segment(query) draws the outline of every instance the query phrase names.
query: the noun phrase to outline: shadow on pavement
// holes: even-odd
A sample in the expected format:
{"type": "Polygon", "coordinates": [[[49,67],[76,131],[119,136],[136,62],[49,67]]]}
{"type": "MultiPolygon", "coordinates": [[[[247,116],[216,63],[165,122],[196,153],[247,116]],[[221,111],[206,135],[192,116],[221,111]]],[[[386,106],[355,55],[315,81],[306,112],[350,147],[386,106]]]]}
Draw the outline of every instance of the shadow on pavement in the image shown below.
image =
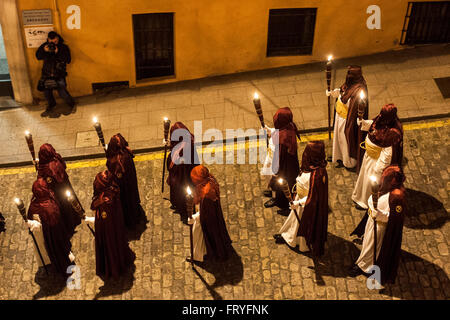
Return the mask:
{"type": "Polygon", "coordinates": [[[49,268],[49,274],[47,275],[43,267],[39,267],[39,268],[35,276],[35,281],[40,287],[39,291],[33,295],[33,300],[35,300],[43,298],[57,295],[63,291],[66,287],[67,283],[67,277],[62,276],[61,274],[52,272],[52,268],[50,264],[47,268],[49,268]]]}
{"type": "Polygon", "coordinates": [[[405,217],[404,226],[411,229],[437,229],[442,227],[448,219],[448,213],[441,202],[436,198],[421,191],[406,189],[406,201],[408,204],[408,210],[405,217]]]}
{"type": "Polygon", "coordinates": [[[135,263],[129,268],[127,272],[118,279],[117,280],[111,279],[103,279],[104,285],[98,289],[101,291],[92,299],[97,300],[100,298],[106,297],[114,295],[118,295],[128,291],[132,288],[135,279],[134,274],[136,270],[135,263]]]}
{"type": "Polygon", "coordinates": [[[129,241],[131,241],[140,240],[142,235],[145,231],[147,228],[147,223],[149,222],[147,218],[146,214],[143,208],[141,206],[141,218],[139,222],[135,227],[134,230],[127,230],[127,237],[129,241]]]}

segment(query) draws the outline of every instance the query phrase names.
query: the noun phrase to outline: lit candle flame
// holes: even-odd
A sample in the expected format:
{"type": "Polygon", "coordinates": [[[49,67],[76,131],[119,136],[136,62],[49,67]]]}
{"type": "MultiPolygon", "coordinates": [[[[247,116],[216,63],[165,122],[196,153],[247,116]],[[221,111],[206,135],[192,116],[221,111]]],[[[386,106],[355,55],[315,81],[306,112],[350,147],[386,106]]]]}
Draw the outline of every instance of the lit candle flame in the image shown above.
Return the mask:
{"type": "Polygon", "coordinates": [[[187,190],[188,195],[192,195],[192,191],[191,191],[190,187],[187,187],[186,192],[187,190]]]}
{"type": "Polygon", "coordinates": [[[69,197],[71,197],[71,193],[68,189],[66,192],[66,196],[69,197]]]}
{"type": "Polygon", "coordinates": [[[361,90],[360,93],[360,97],[362,100],[365,99],[365,94],[363,90],[361,90]]]}
{"type": "Polygon", "coordinates": [[[93,117],[93,121],[94,123],[98,123],[98,118],[97,117],[93,117]]]}
{"type": "Polygon", "coordinates": [[[283,184],[284,180],[281,178],[279,178],[278,181],[280,184],[283,184]]]}
{"type": "Polygon", "coordinates": [[[31,135],[30,134],[30,133],[27,129],[25,132],[26,137],[27,136],[31,135]]]}
{"type": "Polygon", "coordinates": [[[19,198],[15,198],[14,200],[17,205],[20,204],[21,200],[19,198]]]}
{"type": "Polygon", "coordinates": [[[372,175],[369,177],[372,182],[375,183],[377,182],[377,178],[373,175],[372,175]]]}
{"type": "Polygon", "coordinates": [[[328,61],[331,61],[333,57],[334,56],[330,55],[328,57],[328,61]]]}
{"type": "Polygon", "coordinates": [[[259,96],[257,92],[254,93],[254,98],[255,100],[259,99],[259,96]]]}
{"type": "Polygon", "coordinates": [[[165,117],[163,118],[164,122],[167,122],[169,120],[167,119],[169,118],[165,117]]]}

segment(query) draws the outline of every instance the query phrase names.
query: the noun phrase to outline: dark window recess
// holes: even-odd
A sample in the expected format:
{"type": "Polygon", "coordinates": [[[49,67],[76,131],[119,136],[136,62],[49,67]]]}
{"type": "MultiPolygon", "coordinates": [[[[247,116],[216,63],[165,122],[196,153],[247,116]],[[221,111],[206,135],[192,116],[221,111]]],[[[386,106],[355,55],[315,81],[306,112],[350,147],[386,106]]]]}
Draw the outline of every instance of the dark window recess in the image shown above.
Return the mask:
{"type": "Polygon", "coordinates": [[[444,99],[450,98],[450,77],[445,77],[443,78],[434,78],[435,82],[439,89],[444,99]]]}
{"type": "Polygon", "coordinates": [[[114,90],[118,90],[122,89],[129,88],[129,82],[127,81],[118,81],[116,82],[112,82],[96,83],[92,83],[92,88],[94,93],[98,91],[109,90],[107,91],[114,90]]]}
{"type": "Polygon", "coordinates": [[[410,45],[417,44],[446,43],[450,42],[450,1],[439,1],[437,2],[409,2],[407,11],[404,22],[401,39],[400,43],[410,45]]]}
{"type": "Polygon", "coordinates": [[[271,9],[269,12],[269,22],[267,48],[267,56],[307,55],[312,53],[316,16],[317,8],[298,8],[294,9],[271,9]]]}
{"type": "Polygon", "coordinates": [[[173,25],[173,13],[151,13],[149,14],[139,14],[133,15],[133,24],[135,51],[136,73],[136,79],[139,80],[149,78],[167,76],[174,74],[173,25]]]}

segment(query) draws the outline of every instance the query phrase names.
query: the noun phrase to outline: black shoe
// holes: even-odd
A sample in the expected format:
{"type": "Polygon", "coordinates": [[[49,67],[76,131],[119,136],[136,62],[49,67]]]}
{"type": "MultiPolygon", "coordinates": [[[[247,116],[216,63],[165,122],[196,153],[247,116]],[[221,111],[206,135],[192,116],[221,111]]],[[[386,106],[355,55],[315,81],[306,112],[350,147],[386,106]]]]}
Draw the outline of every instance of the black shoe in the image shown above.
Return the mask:
{"type": "Polygon", "coordinates": [[[268,197],[271,198],[272,196],[272,190],[264,190],[263,193],[264,197],[268,197]]]}
{"type": "Polygon", "coordinates": [[[54,107],[47,107],[45,111],[41,113],[41,117],[47,117],[51,115],[54,109],[54,107]]]}
{"type": "Polygon", "coordinates": [[[341,160],[337,160],[337,166],[336,164],[335,168],[340,168],[344,167],[343,162],[341,160]]]}
{"type": "Polygon", "coordinates": [[[348,275],[351,277],[355,277],[359,275],[364,274],[364,273],[355,263],[349,270],[348,275]]]}
{"type": "Polygon", "coordinates": [[[328,162],[332,162],[332,156],[328,156],[327,159],[328,162]]]}
{"type": "Polygon", "coordinates": [[[177,209],[176,206],[172,205],[170,207],[171,210],[176,210],[177,209]]]}
{"type": "Polygon", "coordinates": [[[350,172],[356,172],[356,167],[351,168],[345,167],[346,170],[350,172]]]}
{"type": "Polygon", "coordinates": [[[355,202],[355,207],[357,210],[361,210],[362,211],[367,210],[367,208],[363,208],[363,207],[356,203],[355,202]]]}
{"type": "Polygon", "coordinates": [[[264,203],[264,205],[266,208],[270,208],[276,206],[276,200],[273,198],[271,198],[271,199],[264,203]]]}
{"type": "Polygon", "coordinates": [[[273,235],[274,238],[276,243],[278,244],[282,244],[286,242],[285,241],[283,237],[282,238],[281,234],[277,234],[273,235]]]}
{"type": "Polygon", "coordinates": [[[290,212],[290,209],[288,208],[283,208],[285,209],[281,209],[277,210],[277,213],[284,216],[288,216],[290,212]]]}

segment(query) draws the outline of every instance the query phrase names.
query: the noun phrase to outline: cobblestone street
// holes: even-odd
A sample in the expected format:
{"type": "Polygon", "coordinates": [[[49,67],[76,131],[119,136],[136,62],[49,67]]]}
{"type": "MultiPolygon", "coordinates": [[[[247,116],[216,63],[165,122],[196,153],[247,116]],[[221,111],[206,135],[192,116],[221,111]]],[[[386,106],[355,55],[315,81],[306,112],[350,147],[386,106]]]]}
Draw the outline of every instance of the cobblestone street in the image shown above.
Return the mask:
{"type": "MultiPolygon", "coordinates": [[[[265,188],[265,178],[259,175],[260,165],[209,165],[210,170],[220,183],[223,212],[236,254],[227,263],[197,265],[194,272],[185,260],[190,253],[189,228],[180,219],[180,215],[169,210],[168,189],[161,195],[162,157],[160,153],[141,156],[136,162],[141,199],[148,221],[145,229],[131,236],[130,246],[136,254],[135,270],[118,282],[105,284],[95,274],[95,254],[93,237],[85,225],[79,225],[72,241],[72,250],[76,257],[76,264],[81,268],[81,289],[69,290],[64,282],[47,275],[38,266],[31,239],[13,201],[14,197],[21,197],[28,208],[31,198],[31,187],[36,175],[30,168],[23,168],[21,173],[5,169],[0,171],[0,210],[6,218],[6,232],[0,233],[0,299],[258,299],[450,299],[450,260],[449,256],[450,230],[448,219],[450,180],[449,147],[450,125],[449,118],[405,125],[404,147],[406,183],[409,207],[403,231],[402,255],[395,285],[388,286],[382,293],[367,289],[365,276],[347,277],[347,269],[358,256],[360,245],[353,243],[350,234],[365,212],[354,209],[350,196],[357,178],[355,173],[328,164],[330,213],[325,254],[318,262],[284,245],[276,244],[272,236],[277,233],[286,218],[276,213],[276,209],[264,209],[262,192],[265,188]]],[[[92,195],[92,184],[96,173],[104,169],[105,160],[82,161],[68,171],[73,186],[88,215],[93,215],[89,209],[92,195]]],[[[327,154],[331,152],[330,143],[326,140],[327,154]]],[[[305,142],[301,142],[299,152],[303,152],[305,142]]]]}

